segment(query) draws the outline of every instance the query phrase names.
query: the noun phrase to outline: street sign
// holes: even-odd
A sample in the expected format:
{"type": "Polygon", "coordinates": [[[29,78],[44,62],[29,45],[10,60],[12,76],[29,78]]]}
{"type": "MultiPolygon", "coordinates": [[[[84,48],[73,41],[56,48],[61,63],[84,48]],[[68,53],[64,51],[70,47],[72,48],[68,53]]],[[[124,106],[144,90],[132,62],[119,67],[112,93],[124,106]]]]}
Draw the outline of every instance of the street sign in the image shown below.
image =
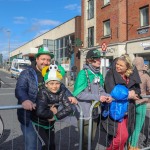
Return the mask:
{"type": "Polygon", "coordinates": [[[107,48],[107,46],[105,42],[103,42],[101,46],[103,52],[105,52],[107,48]]]}

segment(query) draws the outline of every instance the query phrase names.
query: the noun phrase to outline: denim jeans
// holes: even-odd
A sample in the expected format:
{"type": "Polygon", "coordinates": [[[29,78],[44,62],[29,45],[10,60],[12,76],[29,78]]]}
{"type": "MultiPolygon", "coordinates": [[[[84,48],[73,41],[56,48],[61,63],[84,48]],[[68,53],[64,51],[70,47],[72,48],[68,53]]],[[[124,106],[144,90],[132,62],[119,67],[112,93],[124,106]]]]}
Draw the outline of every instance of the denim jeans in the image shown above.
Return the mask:
{"type": "Polygon", "coordinates": [[[31,121],[30,120],[29,126],[24,126],[26,125],[21,124],[21,129],[23,133],[24,138],[25,150],[41,150],[42,149],[41,146],[42,148],[41,142],[40,142],[34,129],[31,121]]]}

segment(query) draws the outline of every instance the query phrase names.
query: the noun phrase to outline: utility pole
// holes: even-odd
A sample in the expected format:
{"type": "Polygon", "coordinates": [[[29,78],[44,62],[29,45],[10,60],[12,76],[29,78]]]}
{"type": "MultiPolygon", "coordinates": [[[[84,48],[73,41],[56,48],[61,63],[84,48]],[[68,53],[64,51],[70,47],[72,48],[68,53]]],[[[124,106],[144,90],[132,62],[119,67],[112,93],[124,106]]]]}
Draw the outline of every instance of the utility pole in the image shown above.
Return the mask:
{"type": "Polygon", "coordinates": [[[8,35],[8,52],[9,62],[9,66],[10,64],[10,31],[9,30],[7,31],[8,35]]]}

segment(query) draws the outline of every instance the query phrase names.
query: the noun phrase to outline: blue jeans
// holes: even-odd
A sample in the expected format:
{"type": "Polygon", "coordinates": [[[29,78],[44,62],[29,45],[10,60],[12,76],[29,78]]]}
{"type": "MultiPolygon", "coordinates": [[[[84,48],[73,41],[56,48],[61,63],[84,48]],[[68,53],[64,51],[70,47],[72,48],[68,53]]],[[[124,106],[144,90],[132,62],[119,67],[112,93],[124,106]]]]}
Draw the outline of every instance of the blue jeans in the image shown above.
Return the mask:
{"type": "Polygon", "coordinates": [[[26,125],[21,124],[21,129],[23,133],[25,146],[25,150],[41,150],[42,148],[41,142],[40,142],[34,129],[31,121],[30,120],[29,126],[24,126],[26,125]]]}

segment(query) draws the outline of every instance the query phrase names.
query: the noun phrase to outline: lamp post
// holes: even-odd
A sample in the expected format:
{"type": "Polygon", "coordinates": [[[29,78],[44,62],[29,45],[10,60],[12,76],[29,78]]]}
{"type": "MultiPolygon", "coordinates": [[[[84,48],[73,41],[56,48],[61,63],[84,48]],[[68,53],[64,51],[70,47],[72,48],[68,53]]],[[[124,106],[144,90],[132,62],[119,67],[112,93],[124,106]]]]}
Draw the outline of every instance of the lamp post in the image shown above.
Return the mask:
{"type": "Polygon", "coordinates": [[[10,64],[10,31],[9,30],[7,31],[8,35],[8,52],[9,54],[8,53],[9,61],[9,66],[10,64]]]}

